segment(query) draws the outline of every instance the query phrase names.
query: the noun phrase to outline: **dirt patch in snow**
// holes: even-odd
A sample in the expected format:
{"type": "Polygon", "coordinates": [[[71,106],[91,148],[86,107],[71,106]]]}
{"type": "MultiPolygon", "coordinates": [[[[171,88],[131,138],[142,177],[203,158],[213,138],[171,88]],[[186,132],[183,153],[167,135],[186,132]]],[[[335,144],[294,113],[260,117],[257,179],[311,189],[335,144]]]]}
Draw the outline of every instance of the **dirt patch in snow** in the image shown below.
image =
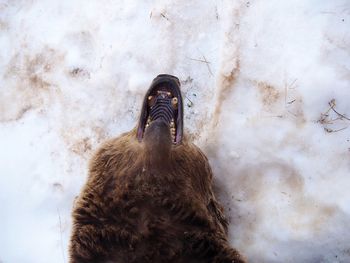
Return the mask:
{"type": "Polygon", "coordinates": [[[35,109],[40,108],[42,113],[44,111],[46,106],[60,91],[56,84],[54,84],[51,78],[51,74],[64,59],[64,55],[51,48],[44,47],[41,51],[33,55],[24,50],[15,54],[8,64],[4,77],[7,80],[8,86],[4,87],[2,92],[0,95],[0,101],[5,101],[0,106],[0,122],[10,122],[19,120],[29,111],[35,109]]]}

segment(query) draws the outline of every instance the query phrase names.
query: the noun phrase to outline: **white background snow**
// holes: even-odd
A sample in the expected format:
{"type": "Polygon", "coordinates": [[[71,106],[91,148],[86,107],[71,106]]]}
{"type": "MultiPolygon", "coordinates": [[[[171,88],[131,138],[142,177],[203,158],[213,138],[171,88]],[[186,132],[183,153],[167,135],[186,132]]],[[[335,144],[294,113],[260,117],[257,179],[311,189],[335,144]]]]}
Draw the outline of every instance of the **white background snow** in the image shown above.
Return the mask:
{"type": "Polygon", "coordinates": [[[350,262],[350,60],[350,0],[340,0],[198,1],[75,0],[0,0],[0,263],[55,263],[66,262],[71,223],[70,213],[73,202],[86,178],[88,160],[101,142],[133,128],[136,124],[143,97],[152,79],[159,73],[169,73],[180,77],[185,103],[185,130],[208,156],[216,177],[217,190],[230,218],[230,241],[252,262],[350,262]]]}

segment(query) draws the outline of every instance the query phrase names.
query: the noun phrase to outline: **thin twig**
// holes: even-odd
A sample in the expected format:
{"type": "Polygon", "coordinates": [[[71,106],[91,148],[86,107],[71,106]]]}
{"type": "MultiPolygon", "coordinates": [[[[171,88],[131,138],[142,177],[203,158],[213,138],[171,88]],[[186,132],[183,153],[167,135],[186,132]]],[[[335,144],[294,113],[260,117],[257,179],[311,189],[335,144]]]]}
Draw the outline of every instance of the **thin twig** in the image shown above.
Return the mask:
{"type": "MultiPolygon", "coordinates": [[[[287,91],[287,85],[284,85],[285,86],[285,96],[284,95],[285,105],[287,104],[287,92],[289,92],[287,91]]],[[[286,107],[286,106],[285,106],[286,107]]]]}
{"type": "Polygon", "coordinates": [[[210,61],[209,63],[203,54],[202,56],[205,62],[209,72],[210,72],[211,76],[213,76],[213,74],[209,66],[210,61]]]}
{"type": "Polygon", "coordinates": [[[185,94],[185,98],[191,103],[186,105],[190,106],[188,107],[192,107],[193,103],[185,94]]]}
{"type": "Polygon", "coordinates": [[[349,127],[344,127],[337,130],[334,130],[334,132],[336,132],[344,130],[348,128],[349,127]]]}
{"type": "Polygon", "coordinates": [[[297,99],[293,99],[292,101],[287,102],[288,96],[288,89],[295,89],[293,88],[292,88],[297,80],[299,79],[295,78],[292,82],[293,83],[289,84],[285,83],[285,95],[284,97],[285,101],[285,105],[287,104],[291,104],[295,102],[296,100],[297,99]]]}
{"type": "Polygon", "coordinates": [[[210,63],[206,58],[203,53],[204,52],[201,52],[197,47],[198,52],[202,55],[203,61],[201,62],[205,63],[211,76],[214,76],[209,65],[210,63]]]}
{"type": "Polygon", "coordinates": [[[285,116],[281,115],[272,115],[268,116],[261,116],[264,118],[282,118],[285,116]]]}
{"type": "Polygon", "coordinates": [[[190,60],[199,62],[204,63],[205,63],[211,76],[213,76],[213,74],[211,70],[209,64],[211,63],[208,61],[207,60],[203,54],[202,55],[203,59],[201,59],[187,58],[190,60]]]}
{"type": "Polygon", "coordinates": [[[211,63],[209,62],[204,60],[198,59],[188,58],[188,59],[199,62],[206,63],[211,63]]]}
{"type": "Polygon", "coordinates": [[[60,235],[60,241],[61,249],[63,260],[64,263],[65,263],[65,256],[63,246],[62,230],[62,226],[60,213],[58,208],[57,207],[57,211],[59,219],[60,235]]]}
{"type": "Polygon", "coordinates": [[[349,127],[344,127],[337,130],[335,130],[328,128],[324,127],[324,130],[329,133],[332,133],[341,131],[346,129],[349,127]]]}
{"type": "Polygon", "coordinates": [[[161,12],[161,16],[167,20],[168,22],[169,20],[169,18],[162,13],[161,12]]]}
{"type": "Polygon", "coordinates": [[[350,121],[350,119],[344,115],[335,110],[335,103],[333,99],[330,103],[329,101],[329,105],[332,110],[338,115],[343,118],[350,121]]]}
{"type": "Polygon", "coordinates": [[[330,122],[333,123],[333,122],[338,120],[342,120],[342,117],[338,116],[340,117],[334,118],[336,119],[331,119],[330,122]]]}
{"type": "Polygon", "coordinates": [[[289,88],[293,88],[292,87],[298,79],[296,77],[291,84],[290,83],[289,88]]]}
{"type": "Polygon", "coordinates": [[[297,114],[294,113],[289,110],[286,111],[292,115],[292,116],[297,117],[298,117],[297,114]]]}

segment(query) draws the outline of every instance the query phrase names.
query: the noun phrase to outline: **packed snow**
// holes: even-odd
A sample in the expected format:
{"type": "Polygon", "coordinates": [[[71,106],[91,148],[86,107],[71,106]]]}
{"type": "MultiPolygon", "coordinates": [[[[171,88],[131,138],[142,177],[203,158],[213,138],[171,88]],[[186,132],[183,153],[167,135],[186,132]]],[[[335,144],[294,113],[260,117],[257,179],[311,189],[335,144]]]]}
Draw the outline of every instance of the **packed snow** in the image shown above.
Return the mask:
{"type": "Polygon", "coordinates": [[[70,212],[74,201],[86,179],[89,159],[100,143],[131,129],[136,125],[143,97],[152,79],[161,72],[180,77],[185,105],[185,132],[207,155],[214,171],[216,190],[230,220],[230,242],[251,262],[350,262],[350,0],[239,1],[219,0],[196,1],[182,0],[173,1],[99,0],[80,1],[60,0],[0,0],[0,234],[0,263],[55,263],[68,262],[68,248],[71,225],[70,212]]]}

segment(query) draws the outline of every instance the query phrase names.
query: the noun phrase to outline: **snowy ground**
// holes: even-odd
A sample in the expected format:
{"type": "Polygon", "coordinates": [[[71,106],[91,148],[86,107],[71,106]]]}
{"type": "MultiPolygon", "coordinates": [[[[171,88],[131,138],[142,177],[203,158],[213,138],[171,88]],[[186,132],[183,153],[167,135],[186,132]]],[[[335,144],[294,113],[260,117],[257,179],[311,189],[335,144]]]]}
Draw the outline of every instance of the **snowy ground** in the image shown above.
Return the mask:
{"type": "Polygon", "coordinates": [[[185,125],[192,138],[208,155],[216,177],[218,191],[231,221],[230,230],[232,243],[252,262],[350,262],[350,24],[350,0],[342,0],[196,1],[140,1],[132,0],[108,1],[0,0],[0,263],[28,263],[67,262],[67,248],[70,232],[70,212],[73,201],[85,180],[88,159],[101,142],[133,128],[136,124],[143,96],[153,77],[160,73],[174,74],[180,78],[185,99],[185,125]]]}

